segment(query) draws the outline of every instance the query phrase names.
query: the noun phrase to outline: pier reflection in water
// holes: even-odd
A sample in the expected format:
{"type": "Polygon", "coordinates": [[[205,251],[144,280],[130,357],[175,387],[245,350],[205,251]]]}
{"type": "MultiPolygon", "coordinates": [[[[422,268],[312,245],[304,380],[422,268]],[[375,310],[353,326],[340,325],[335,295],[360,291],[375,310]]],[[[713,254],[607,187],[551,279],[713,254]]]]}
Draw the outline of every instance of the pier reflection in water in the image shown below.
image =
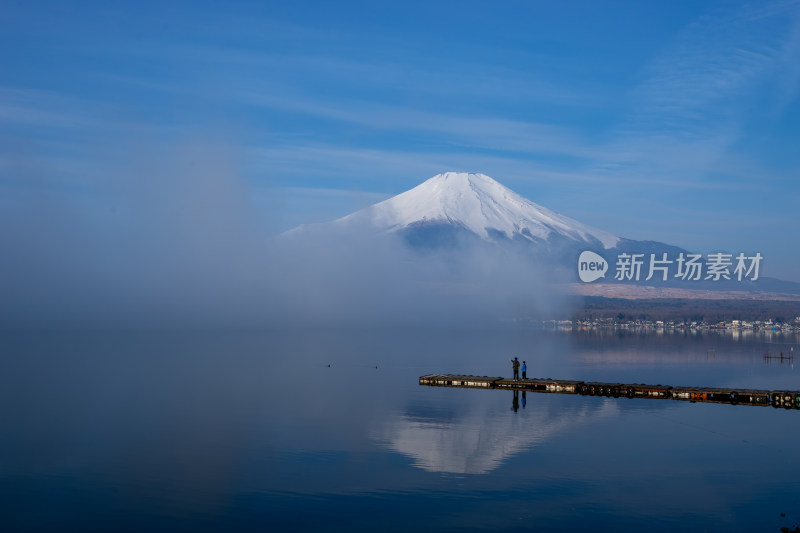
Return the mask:
{"type": "Polygon", "coordinates": [[[6,530],[218,531],[325,530],[334,526],[351,531],[428,529],[491,530],[535,527],[546,530],[649,530],[770,531],[800,523],[797,442],[800,437],[800,410],[609,396],[541,393],[523,389],[481,389],[419,386],[420,374],[458,370],[473,374],[509,374],[508,358],[516,355],[528,362],[528,375],[558,376],[575,383],[663,383],[766,390],[797,390],[800,382],[791,364],[763,363],[764,350],[785,351],[797,341],[784,338],[738,341],[720,336],[601,336],[509,330],[306,330],[219,335],[0,336],[0,417],[4,437],[0,442],[0,491],[6,530]]]}

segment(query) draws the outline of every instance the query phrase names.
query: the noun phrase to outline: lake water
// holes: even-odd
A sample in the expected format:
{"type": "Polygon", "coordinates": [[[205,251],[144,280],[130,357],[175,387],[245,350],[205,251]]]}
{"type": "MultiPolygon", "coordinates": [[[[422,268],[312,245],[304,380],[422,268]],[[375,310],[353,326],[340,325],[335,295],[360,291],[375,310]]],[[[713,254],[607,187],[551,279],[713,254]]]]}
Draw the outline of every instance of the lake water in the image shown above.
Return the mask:
{"type": "Polygon", "coordinates": [[[438,372],[510,376],[510,357],[527,360],[529,377],[800,390],[800,377],[792,364],[763,360],[763,352],[788,352],[799,339],[775,334],[735,338],[729,334],[636,334],[539,332],[512,328],[504,330],[288,330],[268,332],[5,335],[0,342],[0,531],[295,531],[520,530],[775,531],[800,524],[800,411],[760,407],[532,393],[514,410],[511,392],[418,386],[418,376],[438,372]]]}

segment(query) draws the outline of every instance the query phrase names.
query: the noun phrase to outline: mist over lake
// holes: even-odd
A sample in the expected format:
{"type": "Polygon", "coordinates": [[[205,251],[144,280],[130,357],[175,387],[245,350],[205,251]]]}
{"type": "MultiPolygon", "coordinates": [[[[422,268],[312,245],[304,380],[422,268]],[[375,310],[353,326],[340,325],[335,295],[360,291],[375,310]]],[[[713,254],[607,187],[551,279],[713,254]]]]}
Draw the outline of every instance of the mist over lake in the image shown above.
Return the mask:
{"type": "Polygon", "coordinates": [[[604,3],[367,1],[241,2],[64,2],[3,2],[0,19],[0,479],[0,532],[123,531],[767,531],[800,533],[800,489],[797,454],[800,384],[793,364],[800,330],[800,250],[796,238],[800,183],[800,0],[604,3]],[[514,357],[524,363],[523,380],[511,380],[514,357]]]}
{"type": "Polygon", "coordinates": [[[611,337],[524,329],[431,329],[297,328],[257,332],[10,335],[2,338],[0,414],[6,436],[0,445],[0,491],[8,530],[23,531],[114,529],[120,531],[311,529],[374,530],[375,525],[398,531],[414,528],[493,530],[526,528],[619,530],[646,525],[648,530],[774,530],[797,523],[798,464],[792,453],[800,411],[761,407],[533,393],[514,399],[511,391],[434,388],[417,385],[418,376],[436,371],[510,376],[509,357],[516,355],[528,362],[528,376],[701,386],[793,388],[798,380],[792,364],[765,364],[762,351],[798,345],[794,335],[736,341],[727,335],[623,335],[611,337]]]}

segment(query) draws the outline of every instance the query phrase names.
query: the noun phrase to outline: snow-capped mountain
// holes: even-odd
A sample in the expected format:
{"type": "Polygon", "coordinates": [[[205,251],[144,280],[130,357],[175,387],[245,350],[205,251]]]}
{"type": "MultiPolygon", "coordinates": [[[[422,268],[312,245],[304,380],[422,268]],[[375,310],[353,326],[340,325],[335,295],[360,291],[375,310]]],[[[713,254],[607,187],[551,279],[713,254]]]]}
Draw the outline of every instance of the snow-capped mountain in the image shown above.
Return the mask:
{"type": "MultiPolygon", "coordinates": [[[[411,248],[419,250],[476,250],[483,246],[489,254],[499,249],[511,250],[533,263],[546,264],[549,269],[562,268],[577,280],[576,267],[578,257],[583,250],[599,252],[613,267],[617,253],[640,254],[644,257],[667,255],[673,258],[689,253],[683,248],[659,242],[626,239],[587,225],[538,205],[511,190],[484,174],[447,172],[433,177],[410,190],[351,214],[327,223],[300,226],[283,234],[294,242],[305,236],[323,236],[325,242],[333,242],[340,237],[351,237],[342,242],[352,242],[352,235],[358,240],[366,234],[400,236],[411,248]]],[[[757,283],[726,280],[692,282],[693,289],[764,290],[800,293],[800,284],[761,277],[757,283]]],[[[672,277],[664,282],[656,277],[648,282],[653,285],[686,287],[686,282],[672,277]]],[[[610,275],[605,283],[616,283],[610,275]]]]}
{"type": "Polygon", "coordinates": [[[617,246],[621,239],[609,233],[586,225],[533,203],[484,174],[447,172],[433,177],[414,188],[389,199],[329,223],[341,227],[370,227],[381,232],[403,232],[413,242],[419,242],[421,236],[441,236],[442,232],[465,231],[486,241],[505,239],[516,241],[528,241],[538,244],[552,244],[567,241],[608,249],[617,246]]]}

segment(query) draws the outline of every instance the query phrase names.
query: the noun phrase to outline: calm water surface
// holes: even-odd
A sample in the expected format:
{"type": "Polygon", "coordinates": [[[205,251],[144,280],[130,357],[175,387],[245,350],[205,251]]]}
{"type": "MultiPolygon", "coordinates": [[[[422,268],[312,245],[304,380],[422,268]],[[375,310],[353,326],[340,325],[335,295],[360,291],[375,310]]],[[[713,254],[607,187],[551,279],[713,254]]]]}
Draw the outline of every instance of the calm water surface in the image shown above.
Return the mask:
{"type": "Polygon", "coordinates": [[[800,376],[790,363],[764,362],[763,351],[788,352],[799,339],[775,334],[736,339],[729,335],[655,335],[462,330],[294,330],[255,333],[4,335],[0,341],[0,531],[104,531],[456,530],[522,530],[775,531],[800,524],[800,412],[772,408],[528,393],[515,411],[511,392],[419,387],[418,376],[435,372],[510,376],[510,357],[528,360],[529,377],[800,390],[800,376]]]}

